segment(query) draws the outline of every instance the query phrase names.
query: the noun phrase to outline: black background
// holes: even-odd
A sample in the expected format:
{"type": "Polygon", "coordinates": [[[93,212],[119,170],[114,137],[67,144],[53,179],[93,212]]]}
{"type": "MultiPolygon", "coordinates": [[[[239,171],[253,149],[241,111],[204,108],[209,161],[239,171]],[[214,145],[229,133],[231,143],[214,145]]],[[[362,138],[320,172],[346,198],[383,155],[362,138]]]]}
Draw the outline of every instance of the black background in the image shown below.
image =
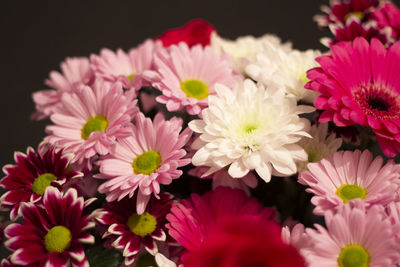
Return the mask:
{"type": "Polygon", "coordinates": [[[235,38],[242,35],[250,35],[259,36],[265,33],[275,33],[285,41],[292,41],[295,48],[304,50],[309,48],[323,49],[318,40],[324,35],[313,21],[313,16],[318,13],[321,4],[326,4],[328,0],[290,0],[200,1],[177,0],[149,1],[120,0],[100,1],[81,1],[0,0],[0,107],[1,143],[0,166],[13,162],[13,151],[25,151],[27,146],[36,147],[45,135],[44,129],[49,120],[39,122],[31,121],[29,117],[34,110],[31,93],[38,90],[47,89],[43,82],[51,70],[59,70],[59,64],[68,56],[87,56],[93,53],[98,53],[101,48],[107,47],[111,49],[122,48],[126,50],[137,45],[147,38],[153,38],[163,33],[165,30],[183,25],[193,18],[202,18],[214,25],[222,37],[235,38]]]}

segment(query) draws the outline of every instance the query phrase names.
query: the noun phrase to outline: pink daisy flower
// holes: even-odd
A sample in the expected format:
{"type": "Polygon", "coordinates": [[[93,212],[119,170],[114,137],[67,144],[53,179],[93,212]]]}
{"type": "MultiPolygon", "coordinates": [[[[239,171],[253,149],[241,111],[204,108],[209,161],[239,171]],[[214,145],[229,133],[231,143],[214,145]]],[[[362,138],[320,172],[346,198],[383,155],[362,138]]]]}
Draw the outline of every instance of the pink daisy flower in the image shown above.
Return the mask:
{"type": "Polygon", "coordinates": [[[241,76],[234,74],[230,66],[230,58],[226,55],[216,55],[209,46],[203,48],[200,44],[189,48],[186,43],[181,42],[177,45],[173,45],[166,49],[159,50],[154,59],[155,67],[157,73],[153,75],[153,86],[161,91],[162,95],[158,96],[156,100],[161,103],[166,105],[168,111],[177,111],[186,107],[187,112],[192,115],[196,115],[200,113],[202,109],[208,106],[208,95],[215,94],[214,85],[217,83],[223,84],[229,88],[233,88],[236,82],[241,76]]]}
{"type": "Polygon", "coordinates": [[[282,239],[286,244],[290,244],[297,248],[298,251],[301,251],[302,249],[309,248],[311,245],[311,241],[308,235],[306,234],[304,225],[300,223],[296,223],[292,228],[289,228],[289,226],[284,226],[282,229],[281,235],[282,239]]]}
{"type": "Polygon", "coordinates": [[[283,242],[280,235],[281,231],[281,227],[276,222],[263,220],[259,217],[255,216],[241,216],[237,217],[226,217],[218,222],[211,230],[197,249],[188,252],[182,256],[182,261],[184,266],[197,267],[211,266],[216,267],[242,267],[247,266],[270,267],[301,267],[306,266],[304,260],[298,252],[293,246],[283,242]]]}
{"type": "Polygon", "coordinates": [[[64,184],[74,178],[82,176],[81,172],[67,170],[69,165],[70,157],[65,154],[63,150],[55,151],[54,146],[40,145],[37,152],[32,148],[28,147],[26,154],[19,152],[14,153],[15,165],[6,165],[3,169],[6,176],[1,179],[0,185],[8,191],[3,194],[0,199],[0,207],[4,209],[11,210],[10,215],[11,220],[14,220],[21,215],[21,203],[30,202],[36,203],[41,201],[46,188],[51,185],[59,188],[64,184]]]}
{"type": "Polygon", "coordinates": [[[63,62],[61,64],[62,73],[55,71],[50,72],[50,78],[45,81],[46,85],[57,90],[44,90],[36,92],[32,95],[36,108],[37,112],[32,115],[33,119],[39,120],[47,118],[55,112],[61,105],[61,98],[64,93],[70,91],[78,85],[81,84],[89,85],[93,80],[93,73],[90,67],[89,59],[82,57],[78,57],[76,58],[68,58],[63,62]]]}
{"type": "MultiPolygon", "coordinates": [[[[386,206],[386,213],[387,213],[392,224],[392,228],[394,237],[398,247],[400,244],[400,202],[392,202],[386,206]]],[[[400,257],[397,262],[400,263],[400,257]]]]}
{"type": "Polygon", "coordinates": [[[125,198],[119,201],[114,201],[106,204],[104,208],[96,211],[96,220],[106,229],[102,237],[108,239],[114,248],[122,252],[125,259],[124,264],[128,266],[135,261],[141,248],[144,247],[147,252],[154,256],[158,251],[158,247],[156,241],[166,242],[167,238],[167,232],[165,227],[166,221],[165,217],[170,210],[172,202],[171,203],[172,196],[165,193],[159,193],[159,200],[154,197],[151,198],[144,212],[140,216],[136,211],[136,198],[125,198]]]}
{"type": "Polygon", "coordinates": [[[80,166],[85,165],[90,170],[92,166],[90,161],[96,154],[105,155],[109,153],[110,146],[115,143],[117,138],[123,138],[131,135],[131,121],[138,112],[134,92],[130,90],[124,94],[120,82],[115,83],[110,86],[100,80],[96,80],[93,89],[87,86],[81,86],[69,94],[64,94],[61,100],[62,106],[59,111],[52,115],[51,119],[55,125],[47,126],[45,130],[51,134],[44,139],[58,146],[65,147],[65,151],[73,153],[74,157],[71,163],[75,163],[80,166]]]}
{"type": "Polygon", "coordinates": [[[310,171],[305,171],[300,174],[298,179],[299,183],[310,186],[306,191],[315,194],[310,201],[316,206],[314,213],[320,215],[324,215],[327,210],[332,210],[336,207],[356,198],[362,199],[367,207],[376,204],[386,205],[396,198],[395,192],[399,189],[400,179],[400,173],[399,166],[390,161],[383,166],[383,158],[379,156],[374,159],[372,153],[367,150],[363,151],[353,151],[337,152],[331,156],[316,163],[309,163],[307,166],[310,171]]]}
{"type": "Polygon", "coordinates": [[[370,45],[364,38],[357,38],[353,43],[341,42],[331,47],[331,55],[322,56],[316,59],[322,66],[308,71],[307,76],[311,81],[305,87],[321,94],[314,102],[314,106],[318,109],[324,110],[319,119],[320,122],[332,121],[338,126],[348,126],[356,124],[370,127],[375,133],[383,151],[388,156],[394,156],[400,149],[400,84],[397,78],[400,71],[400,42],[396,43],[387,50],[379,40],[373,39],[370,45]]]}
{"type": "Polygon", "coordinates": [[[64,193],[60,193],[56,187],[48,187],[44,193],[43,202],[43,207],[28,203],[23,205],[22,210],[24,221],[23,225],[15,223],[8,226],[5,230],[5,234],[8,239],[5,243],[6,247],[14,252],[10,258],[11,263],[19,265],[39,266],[88,266],[83,244],[90,244],[94,243],[94,237],[85,231],[95,225],[87,215],[83,216],[83,209],[95,199],[91,199],[86,201],[81,197],[77,197],[77,193],[73,188],[64,193]]]}
{"type": "Polygon", "coordinates": [[[143,86],[150,85],[143,78],[142,72],[152,69],[154,51],[161,47],[161,43],[156,43],[149,39],[136,48],[129,50],[127,54],[122,49],[118,49],[116,53],[108,49],[101,50],[100,55],[91,55],[92,68],[96,76],[101,78],[108,82],[112,82],[120,81],[123,85],[124,88],[132,88],[138,90],[143,86]]]}
{"type": "Polygon", "coordinates": [[[259,217],[264,221],[274,220],[277,215],[274,209],[270,208],[265,208],[254,198],[248,197],[242,190],[225,187],[218,187],[217,189],[208,192],[201,196],[193,193],[189,199],[180,200],[180,203],[174,204],[169,215],[167,215],[169,234],[178,242],[189,251],[194,251],[201,247],[202,243],[216,223],[225,218],[232,218],[249,215],[259,217]]]}
{"type": "Polygon", "coordinates": [[[353,267],[354,266],[395,266],[399,255],[399,251],[394,242],[392,236],[392,228],[389,220],[382,211],[384,209],[378,205],[366,210],[362,203],[356,203],[353,208],[351,205],[341,206],[336,214],[331,211],[327,211],[325,221],[327,229],[319,225],[315,225],[316,229],[307,229],[306,231],[312,241],[313,245],[306,257],[310,267],[331,266],[353,267]]]}
{"type": "Polygon", "coordinates": [[[157,197],[160,192],[160,184],[170,184],[173,179],[178,179],[182,174],[183,171],[176,169],[190,163],[191,158],[182,158],[186,155],[186,151],[182,148],[188,141],[192,133],[188,127],[181,134],[182,126],[182,120],[175,117],[168,121],[164,119],[161,114],[156,115],[153,122],[140,112],[136,119],[132,134],[127,138],[119,140],[112,149],[109,156],[105,157],[99,161],[100,169],[100,174],[94,177],[108,179],[98,188],[98,192],[107,194],[107,201],[120,200],[126,196],[133,197],[134,193],[137,192],[137,213],[142,214],[145,210],[147,204],[152,194],[157,197]]]}

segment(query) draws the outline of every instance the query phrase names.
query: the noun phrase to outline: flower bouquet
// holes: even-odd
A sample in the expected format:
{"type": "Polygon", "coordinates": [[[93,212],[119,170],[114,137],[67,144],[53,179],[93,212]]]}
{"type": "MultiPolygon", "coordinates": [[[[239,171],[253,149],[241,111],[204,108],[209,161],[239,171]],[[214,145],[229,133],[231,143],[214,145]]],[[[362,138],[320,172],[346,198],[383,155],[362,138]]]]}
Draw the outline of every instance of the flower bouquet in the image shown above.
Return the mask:
{"type": "Polygon", "coordinates": [[[213,26],[198,18],[179,28],[168,30],[159,37],[147,40],[129,51],[104,49],[87,57],[66,58],[59,71],[51,71],[45,83],[50,89],[33,93],[36,110],[32,115],[33,120],[47,119],[46,136],[38,146],[15,154],[15,162],[3,168],[5,175],[0,181],[4,190],[0,200],[0,207],[7,211],[7,220],[2,222],[3,242],[9,253],[0,266],[156,266],[160,267],[323,266],[357,267],[378,266],[397,266],[400,262],[400,167],[393,158],[400,152],[400,21],[400,11],[392,2],[373,0],[332,0],[315,19],[321,29],[330,30],[332,36],[322,39],[326,51],[299,51],[270,33],[260,37],[244,36],[232,41],[221,37],[213,26]]]}

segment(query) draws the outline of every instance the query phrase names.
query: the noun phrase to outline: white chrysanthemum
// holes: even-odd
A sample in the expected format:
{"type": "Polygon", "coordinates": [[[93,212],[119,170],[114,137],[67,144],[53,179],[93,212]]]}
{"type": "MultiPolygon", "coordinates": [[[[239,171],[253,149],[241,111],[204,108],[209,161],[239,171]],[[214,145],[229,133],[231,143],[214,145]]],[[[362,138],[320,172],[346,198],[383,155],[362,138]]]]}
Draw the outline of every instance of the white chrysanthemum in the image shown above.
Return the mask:
{"type": "Polygon", "coordinates": [[[277,36],[269,34],[264,35],[260,37],[256,38],[252,36],[244,36],[240,37],[235,40],[231,40],[225,39],[221,37],[218,34],[214,33],[211,36],[210,44],[215,53],[222,54],[228,54],[232,56],[232,68],[237,72],[243,74],[245,73],[245,69],[248,64],[256,61],[256,55],[260,52],[271,47],[279,47],[287,52],[291,51],[291,43],[287,43],[281,44],[281,40],[277,36]]]}
{"type": "Polygon", "coordinates": [[[193,148],[198,150],[192,158],[192,163],[197,166],[209,166],[210,170],[203,175],[206,176],[227,166],[230,175],[235,178],[243,177],[251,170],[255,170],[266,182],[270,182],[271,174],[283,176],[294,174],[297,170],[295,161],[303,161],[307,159],[307,153],[296,143],[304,136],[308,136],[309,121],[303,118],[299,118],[298,114],[312,111],[313,107],[305,106],[296,106],[296,99],[286,97],[283,91],[270,88],[266,89],[261,85],[257,85],[252,81],[248,79],[238,84],[233,90],[218,84],[215,88],[217,95],[209,97],[209,107],[202,111],[203,120],[194,120],[189,123],[189,127],[200,135],[193,144],[193,148]]]}
{"type": "Polygon", "coordinates": [[[257,54],[256,60],[246,66],[245,72],[250,77],[256,81],[261,83],[265,86],[271,84],[285,89],[288,95],[296,97],[297,100],[301,100],[312,103],[319,94],[314,91],[308,90],[303,87],[309,81],[305,73],[310,69],[318,66],[318,63],[314,60],[321,55],[320,51],[314,50],[300,51],[296,50],[288,51],[282,45],[270,43],[268,47],[264,45],[264,49],[257,54]]]}
{"type": "Polygon", "coordinates": [[[342,138],[336,138],[335,133],[328,135],[328,123],[320,123],[322,124],[312,126],[309,132],[312,138],[303,138],[298,144],[305,150],[308,155],[308,160],[301,162],[297,162],[298,171],[307,170],[307,164],[311,162],[316,162],[330,155],[332,155],[339,149],[342,144],[342,138]]]}

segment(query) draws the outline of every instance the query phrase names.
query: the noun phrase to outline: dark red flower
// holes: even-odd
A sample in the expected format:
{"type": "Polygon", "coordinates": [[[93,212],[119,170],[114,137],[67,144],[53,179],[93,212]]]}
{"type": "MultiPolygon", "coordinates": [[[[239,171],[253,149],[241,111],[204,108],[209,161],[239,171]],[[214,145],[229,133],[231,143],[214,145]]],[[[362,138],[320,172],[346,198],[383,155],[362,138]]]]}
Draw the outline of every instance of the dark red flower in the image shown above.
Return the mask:
{"type": "Polygon", "coordinates": [[[281,238],[281,227],[276,222],[263,220],[255,216],[242,216],[238,217],[227,217],[216,225],[213,231],[209,232],[199,248],[186,253],[182,257],[183,266],[198,267],[212,266],[217,267],[240,267],[244,266],[251,267],[288,267],[305,266],[304,260],[294,247],[283,242],[281,238]]]}
{"type": "Polygon", "coordinates": [[[213,26],[206,22],[201,19],[196,19],[191,21],[187,24],[182,27],[165,31],[162,35],[156,38],[156,40],[160,40],[165,48],[171,45],[180,43],[181,42],[185,42],[189,47],[193,46],[197,44],[201,44],[202,46],[206,46],[210,44],[210,37],[212,32],[217,31],[213,26]]]}
{"type": "Polygon", "coordinates": [[[83,215],[83,209],[89,205],[94,199],[84,201],[83,197],[78,197],[76,189],[70,189],[64,193],[60,192],[57,188],[50,186],[47,187],[43,197],[43,205],[36,205],[32,203],[24,203],[21,208],[24,224],[12,223],[5,230],[5,235],[8,239],[5,243],[6,247],[13,252],[9,259],[12,265],[8,265],[5,260],[2,266],[44,266],[65,267],[69,266],[76,267],[88,266],[88,261],[85,255],[84,244],[94,244],[94,237],[89,233],[85,231],[94,226],[91,216],[87,215],[83,215]]]}
{"type": "Polygon", "coordinates": [[[14,221],[21,213],[20,207],[22,202],[31,202],[35,203],[42,200],[42,196],[48,186],[53,186],[59,188],[64,184],[73,178],[79,177],[83,175],[82,173],[68,169],[70,158],[62,149],[57,151],[54,147],[44,144],[39,146],[36,153],[33,148],[29,147],[26,153],[16,152],[14,156],[16,165],[6,165],[3,169],[6,175],[1,179],[0,184],[5,189],[9,190],[0,197],[0,207],[6,209],[11,209],[10,218],[14,221]]]}
{"type": "Polygon", "coordinates": [[[136,205],[136,196],[132,198],[126,197],[119,201],[108,202],[103,208],[96,211],[96,219],[101,226],[105,228],[103,238],[107,237],[112,246],[116,249],[122,252],[125,258],[124,263],[128,267],[137,259],[143,246],[148,253],[154,256],[158,250],[158,246],[156,241],[166,242],[171,242],[172,238],[167,233],[165,226],[167,222],[165,217],[170,211],[172,203],[172,195],[165,193],[160,193],[158,199],[152,196],[145,210],[141,215],[137,214],[136,205]]]}

